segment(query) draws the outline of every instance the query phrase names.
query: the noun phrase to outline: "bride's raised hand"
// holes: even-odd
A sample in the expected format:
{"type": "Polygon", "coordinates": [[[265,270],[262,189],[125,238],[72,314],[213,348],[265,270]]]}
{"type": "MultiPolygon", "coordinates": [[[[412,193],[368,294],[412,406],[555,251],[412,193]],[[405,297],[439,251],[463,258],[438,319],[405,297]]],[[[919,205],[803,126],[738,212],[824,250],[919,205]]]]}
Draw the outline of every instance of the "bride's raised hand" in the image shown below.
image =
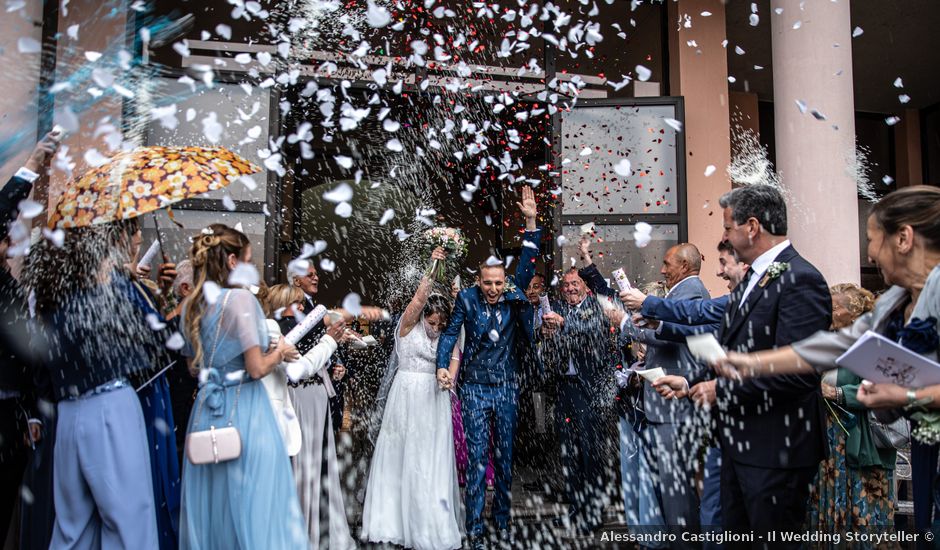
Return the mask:
{"type": "Polygon", "coordinates": [[[444,248],[439,246],[433,250],[431,255],[431,259],[434,260],[442,261],[446,259],[447,253],[444,248]]]}

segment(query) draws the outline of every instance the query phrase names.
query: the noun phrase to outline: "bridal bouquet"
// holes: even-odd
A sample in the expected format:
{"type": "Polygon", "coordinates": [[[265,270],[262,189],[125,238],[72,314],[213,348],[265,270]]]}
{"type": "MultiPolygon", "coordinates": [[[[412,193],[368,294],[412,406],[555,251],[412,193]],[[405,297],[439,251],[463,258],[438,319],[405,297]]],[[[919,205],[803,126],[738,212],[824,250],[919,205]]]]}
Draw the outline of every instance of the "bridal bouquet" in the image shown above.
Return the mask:
{"type": "MultiPolygon", "coordinates": [[[[447,261],[455,265],[467,255],[468,243],[461,230],[455,228],[435,227],[424,232],[421,236],[421,248],[426,258],[437,247],[442,247],[448,254],[447,261]]],[[[447,282],[447,267],[444,263],[434,259],[426,274],[430,279],[442,282],[447,282]]]]}

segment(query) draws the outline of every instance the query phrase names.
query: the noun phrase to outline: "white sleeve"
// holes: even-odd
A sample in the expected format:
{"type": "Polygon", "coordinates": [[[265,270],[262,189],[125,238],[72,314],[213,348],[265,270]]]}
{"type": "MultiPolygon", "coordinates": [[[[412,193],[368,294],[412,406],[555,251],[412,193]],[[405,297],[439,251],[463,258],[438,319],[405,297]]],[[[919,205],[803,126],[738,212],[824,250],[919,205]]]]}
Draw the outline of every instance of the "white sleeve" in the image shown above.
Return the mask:
{"type": "Polygon", "coordinates": [[[320,371],[329,364],[329,360],[337,348],[337,343],[333,338],[328,335],[323,335],[317,345],[315,346],[296,362],[288,363],[286,370],[289,378],[295,382],[308,378],[320,371]]]}

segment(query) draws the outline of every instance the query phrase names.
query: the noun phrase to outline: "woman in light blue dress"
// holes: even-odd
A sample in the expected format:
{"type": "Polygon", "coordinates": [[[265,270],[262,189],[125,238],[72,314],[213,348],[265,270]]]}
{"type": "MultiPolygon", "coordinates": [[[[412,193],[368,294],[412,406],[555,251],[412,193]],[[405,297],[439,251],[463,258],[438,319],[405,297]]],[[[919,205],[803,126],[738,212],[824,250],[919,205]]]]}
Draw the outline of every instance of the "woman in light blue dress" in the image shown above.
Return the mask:
{"type": "Polygon", "coordinates": [[[219,463],[194,464],[186,457],[184,467],[180,527],[180,549],[226,549],[227,550],[267,548],[306,550],[309,545],[306,527],[301,514],[290,461],[265,390],[260,380],[282,361],[298,359],[296,350],[282,339],[269,353],[269,339],[260,305],[250,291],[225,287],[230,273],[240,262],[251,262],[251,251],[248,239],[241,233],[221,224],[213,224],[194,239],[192,254],[196,287],[184,306],[182,318],[187,347],[183,350],[191,359],[191,365],[200,371],[200,387],[188,428],[189,433],[232,425],[238,430],[241,440],[241,453],[237,458],[219,463]]]}

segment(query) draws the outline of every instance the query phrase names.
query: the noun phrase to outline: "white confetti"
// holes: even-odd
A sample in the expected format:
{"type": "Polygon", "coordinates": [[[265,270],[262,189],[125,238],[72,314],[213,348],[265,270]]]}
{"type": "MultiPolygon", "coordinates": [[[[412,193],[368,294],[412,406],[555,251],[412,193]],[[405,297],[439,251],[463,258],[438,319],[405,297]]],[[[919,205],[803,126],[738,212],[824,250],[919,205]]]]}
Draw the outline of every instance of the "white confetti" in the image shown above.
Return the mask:
{"type": "Polygon", "coordinates": [[[387,209],[385,211],[380,219],[379,223],[380,227],[385,225],[394,218],[395,212],[393,209],[387,209]]]}
{"type": "Polygon", "coordinates": [[[350,293],[342,300],[342,308],[354,316],[358,316],[362,313],[361,298],[357,293],[350,293]]]}
{"type": "Polygon", "coordinates": [[[158,315],[154,313],[148,313],[145,318],[151,330],[156,331],[161,330],[166,327],[165,323],[161,321],[158,315]]]}
{"type": "Polygon", "coordinates": [[[403,146],[398,139],[390,139],[386,144],[386,148],[394,152],[399,152],[403,151],[403,146]]]}
{"type": "Polygon", "coordinates": [[[377,5],[371,0],[369,0],[367,4],[367,9],[366,18],[369,25],[374,28],[381,28],[387,26],[392,20],[391,15],[386,8],[377,5]]]}
{"type": "Polygon", "coordinates": [[[855,38],[862,35],[864,31],[861,27],[857,26],[853,29],[852,36],[854,38],[855,38]]]}
{"type": "Polygon", "coordinates": [[[101,166],[107,163],[109,159],[105,156],[100,153],[97,149],[93,148],[86,151],[83,157],[86,163],[91,167],[96,168],[101,166]]]}
{"type": "Polygon", "coordinates": [[[41,214],[44,208],[42,204],[30,199],[21,200],[18,205],[19,212],[22,217],[28,220],[35,218],[41,214]]]}
{"type": "Polygon", "coordinates": [[[335,263],[327,258],[323,258],[320,262],[320,268],[324,271],[329,272],[333,272],[335,268],[335,263]]]}
{"type": "Polygon", "coordinates": [[[805,114],[807,110],[807,105],[804,101],[800,100],[795,100],[795,102],[797,106],[801,113],[801,114],[805,114]]]}
{"type": "Polygon", "coordinates": [[[351,217],[353,210],[351,204],[347,202],[342,202],[337,205],[335,209],[335,213],[342,218],[347,218],[351,217]]]}
{"type": "Polygon", "coordinates": [[[95,62],[96,61],[102,57],[102,54],[96,51],[87,51],[83,54],[87,60],[91,62],[95,62]]]}
{"type": "Polygon", "coordinates": [[[228,284],[235,287],[247,288],[254,285],[259,285],[260,277],[256,267],[252,263],[239,262],[236,266],[230,273],[228,277],[228,284]]]}
{"type": "Polygon", "coordinates": [[[39,53],[41,50],[41,43],[33,38],[31,37],[20,37],[17,41],[17,47],[19,52],[23,54],[28,54],[39,53]]]}
{"type": "Polygon", "coordinates": [[[340,183],[337,187],[323,194],[323,198],[328,201],[334,203],[338,203],[347,202],[351,200],[353,196],[353,188],[346,183],[340,183]]]}
{"type": "Polygon", "coordinates": [[[206,117],[201,120],[203,135],[213,144],[218,143],[222,136],[223,130],[223,126],[217,121],[217,115],[214,111],[209,113],[206,117]]]}
{"type": "Polygon", "coordinates": [[[64,230],[60,229],[51,230],[48,228],[43,228],[43,236],[52,243],[54,247],[59,248],[63,247],[65,235],[64,230]]]}
{"type": "Polygon", "coordinates": [[[632,172],[632,167],[630,159],[622,159],[613,167],[615,172],[622,177],[629,177],[632,172]]]}
{"type": "Polygon", "coordinates": [[[503,262],[494,256],[490,255],[485,262],[485,266],[491,267],[495,266],[502,265],[503,262]]]}
{"type": "Polygon", "coordinates": [[[183,348],[185,344],[185,341],[182,335],[178,332],[174,332],[167,340],[165,344],[168,349],[175,351],[177,351],[183,348]]]}
{"type": "Polygon", "coordinates": [[[489,331],[488,335],[491,341],[494,342],[498,342],[500,338],[500,335],[498,331],[494,329],[493,329],[489,331]]]}
{"type": "Polygon", "coordinates": [[[353,164],[353,159],[347,156],[337,155],[339,156],[334,156],[334,159],[339,166],[346,169],[350,169],[353,164]]]}
{"type": "Polygon", "coordinates": [[[717,168],[713,165],[708,165],[705,170],[704,174],[707,178],[708,177],[714,174],[717,168]]]}
{"type": "Polygon", "coordinates": [[[900,103],[904,104],[908,103],[911,99],[909,95],[905,94],[902,94],[898,96],[898,98],[900,103]]]}
{"type": "Polygon", "coordinates": [[[901,77],[897,77],[893,83],[894,87],[898,88],[902,88],[904,87],[903,82],[901,77]]]}
{"type": "Polygon", "coordinates": [[[885,119],[886,125],[893,126],[895,125],[902,120],[897,116],[890,116],[885,119]]]}
{"type": "Polygon", "coordinates": [[[752,26],[758,26],[759,22],[760,19],[758,14],[755,13],[751,13],[749,17],[749,24],[752,26]]]}
{"type": "Polygon", "coordinates": [[[590,147],[586,147],[580,151],[579,155],[582,156],[586,156],[591,154],[592,153],[592,149],[590,147]]]}
{"type": "Polygon", "coordinates": [[[218,284],[212,281],[206,281],[203,286],[203,292],[205,300],[208,305],[214,305],[218,300],[220,296],[222,291],[218,284]]]}
{"type": "Polygon", "coordinates": [[[663,118],[664,122],[673,129],[678,132],[682,132],[682,122],[678,120],[671,118],[663,118]]]}
{"type": "Polygon", "coordinates": [[[383,129],[388,132],[396,132],[400,127],[400,123],[387,118],[383,122],[383,129]]]}
{"type": "Polygon", "coordinates": [[[638,80],[643,81],[648,81],[652,74],[651,70],[642,65],[637,65],[635,68],[637,75],[638,80]]]}

